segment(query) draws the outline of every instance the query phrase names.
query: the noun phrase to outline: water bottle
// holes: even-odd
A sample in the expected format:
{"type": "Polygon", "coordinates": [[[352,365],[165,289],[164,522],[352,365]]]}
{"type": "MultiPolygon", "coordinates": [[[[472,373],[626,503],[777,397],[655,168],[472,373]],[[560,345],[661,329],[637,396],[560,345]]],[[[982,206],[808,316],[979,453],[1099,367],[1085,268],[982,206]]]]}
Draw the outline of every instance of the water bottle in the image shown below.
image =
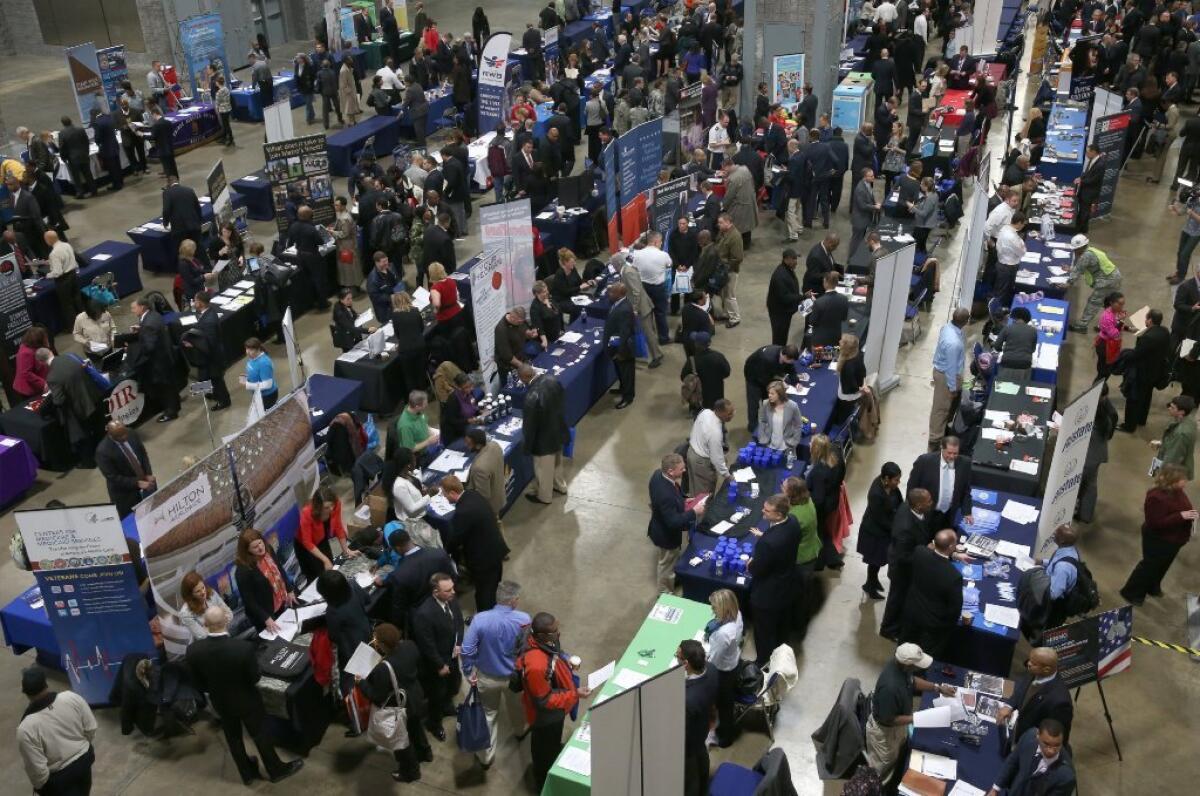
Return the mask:
{"type": "Polygon", "coordinates": [[[1041,236],[1044,241],[1049,242],[1055,239],[1054,225],[1047,208],[1043,208],[1041,219],[1041,236]]]}
{"type": "Polygon", "coordinates": [[[789,471],[795,466],[796,461],[796,457],[794,449],[788,449],[786,457],[786,466],[789,471]]]}
{"type": "Polygon", "coordinates": [[[718,577],[724,577],[724,556],[719,556],[715,558],[715,567],[714,574],[718,577]]]}

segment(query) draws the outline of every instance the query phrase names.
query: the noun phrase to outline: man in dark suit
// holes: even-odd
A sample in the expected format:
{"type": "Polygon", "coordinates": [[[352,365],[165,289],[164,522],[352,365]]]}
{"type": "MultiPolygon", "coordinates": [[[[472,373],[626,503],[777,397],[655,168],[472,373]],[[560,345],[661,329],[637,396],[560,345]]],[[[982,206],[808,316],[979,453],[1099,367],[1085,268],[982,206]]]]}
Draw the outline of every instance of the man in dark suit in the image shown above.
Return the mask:
{"type": "MultiPolygon", "coordinates": [[[[790,374],[795,374],[794,362],[799,358],[799,351],[794,344],[763,346],[751,354],[744,362],[743,373],[746,385],[747,407],[757,407],[767,396],[767,386],[773,381],[785,378],[790,374]]],[[[747,410],[749,416],[748,429],[753,433],[757,425],[757,417],[755,412],[747,410]]]]}
{"type": "Polygon", "coordinates": [[[19,235],[32,256],[44,259],[49,254],[44,239],[46,229],[40,205],[33,193],[15,178],[10,177],[5,184],[10,193],[13,210],[12,224],[14,233],[19,235]]]}
{"type": "Polygon", "coordinates": [[[849,168],[850,160],[850,152],[849,148],[844,140],[842,128],[836,126],[832,131],[832,136],[828,143],[834,162],[834,171],[829,183],[828,203],[830,212],[835,214],[840,204],[844,182],[844,177],[849,168]]]}
{"type": "Polygon", "coordinates": [[[314,214],[310,206],[303,204],[297,208],[297,217],[288,227],[285,239],[285,247],[289,248],[294,247],[300,270],[306,277],[310,285],[317,309],[322,311],[328,309],[330,289],[327,281],[325,260],[320,251],[323,241],[322,236],[313,222],[314,214]]]}
{"type": "Polygon", "coordinates": [[[785,495],[773,495],[763,504],[762,515],[768,526],[765,532],[750,531],[758,537],[753,556],[748,563],[748,571],[752,575],[750,601],[755,623],[756,662],[760,667],[766,664],[775,648],[786,641],[787,630],[792,618],[793,606],[796,601],[795,567],[801,532],[797,519],[789,514],[790,505],[785,495]]]}
{"type": "Polygon", "coordinates": [[[897,510],[893,521],[888,557],[888,570],[889,590],[880,628],[880,636],[897,641],[901,632],[901,622],[912,577],[912,559],[914,550],[927,544],[930,540],[928,513],[932,502],[927,490],[918,488],[908,490],[906,507],[897,510]]]}
{"type": "Polygon", "coordinates": [[[495,510],[486,498],[475,489],[466,489],[458,477],[449,474],[440,481],[442,493],[455,508],[445,543],[460,562],[470,571],[474,586],[477,611],[485,611],[495,607],[497,587],[503,576],[503,561],[510,551],[503,537],[495,510]]]}
{"type": "Polygon", "coordinates": [[[392,0],[385,0],[379,10],[378,18],[383,37],[386,44],[388,53],[395,63],[400,63],[399,48],[400,34],[392,0]]]}
{"type": "Polygon", "coordinates": [[[450,557],[443,549],[417,547],[406,530],[395,530],[388,537],[388,544],[397,556],[398,562],[385,581],[391,598],[390,614],[392,623],[403,629],[411,628],[411,616],[413,611],[427,600],[430,594],[429,579],[434,573],[454,571],[450,557]]]}
{"type": "Polygon", "coordinates": [[[95,453],[96,463],[105,479],[110,501],[116,506],[119,516],[123,517],[131,513],[135,505],[155,490],[156,481],[147,452],[138,435],[117,420],[106,425],[106,436],[98,445],[95,453]]]}
{"type": "Polygon", "coordinates": [[[821,241],[813,245],[806,258],[806,268],[801,287],[802,291],[806,294],[821,295],[824,291],[824,278],[826,274],[841,270],[834,258],[834,253],[840,244],[840,238],[836,232],[828,232],[821,241]]]}
{"type": "Polygon", "coordinates": [[[792,318],[796,313],[800,302],[803,298],[800,288],[800,284],[795,272],[798,260],[796,252],[790,248],[783,251],[781,262],[771,275],[766,300],[766,305],[772,331],[772,344],[781,346],[787,344],[792,318]]]}
{"type": "Polygon", "coordinates": [[[150,135],[154,143],[156,153],[165,176],[178,178],[178,169],[175,159],[173,138],[174,134],[174,125],[163,116],[161,109],[157,109],[151,112],[152,122],[150,128],[150,135]]]}
{"type": "Polygon", "coordinates": [[[451,215],[444,211],[438,213],[434,224],[429,225],[424,234],[422,254],[421,260],[418,264],[418,285],[425,280],[429,265],[435,262],[441,263],[447,274],[451,273],[457,268],[457,264],[453,239],[449,231],[451,223],[451,215]]]}
{"type": "Polygon", "coordinates": [[[1019,716],[1010,737],[1017,740],[1031,729],[1039,726],[1044,719],[1057,720],[1063,726],[1063,743],[1068,743],[1073,717],[1073,703],[1070,692],[1060,676],[1057,651],[1048,647],[1039,647],[1031,650],[1025,665],[1028,673],[1017,679],[1012,695],[1005,706],[1000,708],[997,718],[1002,723],[1016,710],[1019,716]]]}
{"type": "MultiPolygon", "coordinates": [[[[787,242],[796,242],[803,233],[804,219],[810,216],[810,208],[812,185],[812,174],[807,157],[799,142],[793,139],[788,141],[787,147],[790,154],[787,161],[787,217],[788,233],[787,242]]],[[[783,210],[779,210],[776,215],[782,219],[783,210]]]]}
{"type": "Polygon", "coordinates": [[[936,659],[944,659],[951,636],[960,619],[969,625],[969,617],[962,617],[962,596],[963,578],[951,559],[958,538],[951,529],[937,531],[933,541],[933,548],[919,546],[913,550],[912,579],[907,595],[901,642],[914,642],[936,659]]]}
{"type": "Polygon", "coordinates": [[[953,436],[945,436],[940,443],[940,450],[923,454],[914,461],[907,483],[907,489],[921,488],[927,490],[931,496],[933,507],[931,518],[933,531],[953,527],[955,513],[961,513],[964,523],[971,524],[973,507],[970,484],[971,462],[969,457],[959,455],[960,440],[953,436]]]}
{"type": "Polygon", "coordinates": [[[94,467],[94,453],[103,423],[101,409],[104,397],[97,385],[85,371],[82,363],[72,355],[52,355],[46,379],[47,386],[50,390],[51,402],[57,413],[60,424],[67,432],[77,466],[87,468],[94,467]]]}
{"type": "Polygon", "coordinates": [[[177,362],[175,349],[162,315],[153,310],[149,298],[141,297],[132,301],[131,308],[138,319],[135,335],[126,358],[126,365],[135,375],[148,398],[156,399],[162,413],[157,419],[161,424],[176,419],[180,410],[179,387],[176,368],[177,362]]]}
{"type": "Polygon", "coordinates": [[[419,675],[427,700],[427,729],[440,741],[445,741],[446,735],[442,725],[444,717],[454,715],[453,701],[458,693],[462,678],[459,660],[464,632],[464,621],[451,576],[443,572],[432,575],[428,584],[432,599],[427,599],[414,611],[412,616],[413,638],[421,654],[419,675]]]}
{"type": "Polygon", "coordinates": [[[63,126],[59,133],[59,152],[68,167],[77,198],[85,198],[89,193],[94,196],[97,194],[96,187],[91,171],[90,154],[90,141],[84,128],[74,126],[69,116],[62,116],[61,121],[63,126]]]}
{"type": "Polygon", "coordinates": [[[635,321],[633,309],[626,297],[626,289],[624,284],[617,282],[607,288],[607,297],[611,303],[611,308],[608,316],[605,320],[603,334],[606,349],[613,362],[617,372],[619,387],[611,391],[620,395],[619,401],[615,404],[615,408],[622,409],[630,405],[635,398],[635,353],[634,349],[635,321]]]}
{"type": "MultiPolygon", "coordinates": [[[[681,373],[680,379],[694,372],[700,379],[702,409],[712,409],[716,402],[724,398],[724,385],[731,372],[728,360],[722,353],[711,347],[711,333],[706,331],[691,332],[690,341],[693,353],[686,361],[681,373]]],[[[697,309],[697,304],[687,303],[682,311],[685,315],[692,309],[697,309]]]]}
{"type": "Polygon", "coordinates": [[[1138,427],[1146,424],[1155,389],[1166,385],[1170,372],[1170,360],[1172,353],[1171,336],[1163,325],[1163,313],[1157,309],[1151,309],[1147,314],[1145,330],[1138,337],[1133,351],[1125,354],[1125,384],[1122,390],[1126,396],[1125,417],[1121,430],[1132,432],[1138,427]]]}
{"type": "Polygon", "coordinates": [[[806,82],[803,87],[804,96],[800,101],[796,110],[800,126],[811,128],[816,125],[819,102],[817,95],[813,92],[813,88],[810,84],[806,82]]]}
{"type": "Polygon", "coordinates": [[[1170,333],[1173,345],[1178,346],[1183,340],[1194,336],[1197,332],[1197,322],[1200,318],[1200,267],[1196,268],[1193,278],[1185,278],[1176,288],[1173,303],[1173,315],[1170,333]]]}
{"type": "Polygon", "coordinates": [[[860,129],[854,140],[850,164],[851,178],[851,194],[853,195],[859,182],[862,178],[863,169],[876,167],[876,146],[873,138],[874,126],[872,122],[865,122],[860,129]]]}
{"type": "Polygon", "coordinates": [[[201,233],[203,222],[200,204],[194,189],[180,184],[178,176],[170,176],[162,195],[162,224],[167,227],[170,233],[173,254],[177,255],[179,246],[183,240],[192,240],[196,245],[196,256],[207,264],[207,248],[201,244],[201,233]]]}
{"type": "Polygon", "coordinates": [[[1079,233],[1087,233],[1093,207],[1099,199],[1103,182],[1106,160],[1095,145],[1089,145],[1086,149],[1084,168],[1080,176],[1074,180],[1077,190],[1076,228],[1079,233]]]}
{"type": "Polygon", "coordinates": [[[685,670],[685,737],[684,741],[685,781],[684,796],[702,796],[707,793],[710,779],[710,760],[706,741],[717,699],[718,685],[718,673],[715,666],[707,666],[705,647],[698,641],[689,639],[680,643],[675,655],[676,660],[685,670]]]}
{"type": "Polygon", "coordinates": [[[698,229],[708,231],[714,240],[718,234],[717,221],[723,210],[720,197],[713,193],[712,184],[705,180],[699,182],[703,202],[697,211],[696,221],[698,229]]]}
{"type": "Polygon", "coordinates": [[[948,77],[948,87],[955,89],[968,89],[967,81],[976,68],[976,64],[974,59],[970,57],[968,47],[964,45],[960,48],[958,53],[949,60],[950,71],[948,77]]]}
{"type": "Polygon", "coordinates": [[[808,341],[809,346],[835,346],[839,342],[844,324],[849,315],[849,298],[837,291],[838,275],[836,271],[824,274],[823,281],[824,291],[814,302],[807,320],[811,330],[808,341]]]}
{"type": "Polygon", "coordinates": [[[91,124],[100,161],[111,180],[110,190],[115,192],[123,189],[123,174],[120,162],[120,146],[111,116],[101,112],[99,108],[92,108],[91,124]]]}
{"type": "Polygon", "coordinates": [[[198,377],[200,381],[210,380],[212,384],[213,411],[220,411],[231,406],[231,398],[224,380],[224,374],[228,361],[221,339],[218,314],[215,308],[211,306],[211,297],[208,291],[200,291],[193,299],[197,316],[196,328],[201,335],[205,350],[198,351],[198,377]]]}
{"type": "Polygon", "coordinates": [[[849,247],[849,257],[853,259],[869,229],[874,226],[876,215],[881,207],[875,196],[874,187],[875,174],[872,168],[863,168],[859,182],[853,190],[851,201],[851,214],[852,234],[849,247]]]}
{"type": "Polygon", "coordinates": [[[1071,752],[1065,743],[1064,729],[1056,719],[1048,718],[1042,721],[1036,729],[1030,728],[1019,739],[1014,750],[1005,761],[995,784],[988,792],[988,796],[997,796],[1002,788],[1008,796],[1071,796],[1076,791],[1076,779],[1071,752]]]}
{"type": "Polygon", "coordinates": [[[787,159],[787,147],[788,137],[786,132],[782,126],[771,121],[767,118],[759,118],[757,126],[764,129],[762,148],[766,153],[774,157],[777,163],[783,164],[787,159]]]}
{"type": "Polygon", "coordinates": [[[657,572],[659,593],[674,593],[674,567],[679,558],[683,544],[684,532],[691,528],[704,513],[706,504],[699,504],[692,510],[685,509],[685,500],[681,482],[687,467],[683,457],[675,453],[669,453],[662,458],[660,469],[652,475],[648,487],[650,500],[651,514],[647,535],[657,549],[657,572]]]}
{"type": "Polygon", "coordinates": [[[303,760],[299,759],[284,763],[278,756],[265,727],[266,712],[256,684],[260,678],[256,645],[248,640],[231,638],[228,632],[228,620],[225,608],[214,606],[205,611],[204,620],[208,636],[193,642],[187,649],[186,664],[196,686],[208,694],[220,718],[220,723],[232,756],[245,786],[261,776],[257,759],[247,756],[243,733],[248,730],[263,761],[269,780],[275,784],[303,768],[303,760]]]}
{"type": "Polygon", "coordinates": [[[518,378],[527,388],[523,412],[522,438],[524,452],[533,459],[534,485],[526,497],[532,503],[550,504],[555,493],[566,494],[567,487],[564,476],[563,449],[570,436],[565,417],[565,390],[556,377],[548,373],[538,374],[528,363],[521,363],[517,368],[518,378]]]}

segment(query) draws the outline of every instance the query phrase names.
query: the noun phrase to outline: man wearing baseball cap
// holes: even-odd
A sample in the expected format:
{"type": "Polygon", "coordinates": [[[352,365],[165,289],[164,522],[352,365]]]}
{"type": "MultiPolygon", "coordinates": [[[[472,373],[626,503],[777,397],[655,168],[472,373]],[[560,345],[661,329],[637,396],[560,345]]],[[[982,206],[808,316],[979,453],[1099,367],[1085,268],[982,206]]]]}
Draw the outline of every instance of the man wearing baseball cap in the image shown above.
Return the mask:
{"type": "Polygon", "coordinates": [[[1068,285],[1072,285],[1082,276],[1092,291],[1078,321],[1068,326],[1073,331],[1085,333],[1103,306],[1103,299],[1111,292],[1120,290],[1122,283],[1122,275],[1113,262],[1103,251],[1091,245],[1087,235],[1077,234],[1071,238],[1071,247],[1073,251],[1073,263],[1068,276],[1068,285]]]}
{"type": "Polygon", "coordinates": [[[954,690],[951,686],[935,684],[915,674],[924,671],[933,664],[933,658],[915,644],[905,643],[897,648],[894,658],[886,664],[876,683],[872,699],[872,707],[865,734],[867,763],[879,774],[881,781],[888,783],[895,765],[902,755],[907,737],[907,726],[912,723],[914,692],[936,691],[945,696],[953,695],[954,690]]]}
{"type": "Polygon", "coordinates": [[[57,693],[50,690],[43,670],[31,667],[22,671],[21,688],[29,703],[17,728],[17,740],[26,773],[35,791],[42,794],[73,793],[85,794],[90,790],[93,764],[95,760],[92,744],[97,728],[97,722],[86,701],[76,693],[69,691],[57,693]]]}

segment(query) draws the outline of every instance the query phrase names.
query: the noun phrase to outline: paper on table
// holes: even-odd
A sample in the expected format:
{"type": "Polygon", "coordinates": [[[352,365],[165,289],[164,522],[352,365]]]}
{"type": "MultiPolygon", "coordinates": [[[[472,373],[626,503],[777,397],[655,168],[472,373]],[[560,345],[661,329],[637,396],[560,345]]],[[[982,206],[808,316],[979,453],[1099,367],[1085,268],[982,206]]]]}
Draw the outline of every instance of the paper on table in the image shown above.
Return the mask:
{"type": "Polygon", "coordinates": [[[89,259],[93,261],[105,261],[111,259],[111,255],[106,253],[99,253],[91,256],[89,259]]]}
{"type": "Polygon", "coordinates": [[[947,796],[985,796],[985,791],[970,784],[962,780],[958,780],[947,794],[947,796]]]}
{"type": "Polygon", "coordinates": [[[1031,385],[1026,387],[1026,392],[1029,396],[1049,399],[1052,395],[1052,390],[1047,387],[1036,387],[1031,385]]]}
{"type": "Polygon", "coordinates": [[[280,638],[288,642],[292,641],[298,631],[299,627],[294,620],[294,615],[290,619],[284,616],[275,621],[279,632],[272,632],[268,629],[264,629],[258,634],[260,638],[270,641],[280,638]]]}
{"type": "Polygon", "coordinates": [[[917,728],[938,728],[949,727],[951,723],[951,710],[949,706],[938,706],[917,711],[913,715],[913,725],[917,728]]]}
{"type": "Polygon", "coordinates": [[[936,754],[926,753],[922,762],[922,773],[942,780],[955,780],[957,776],[957,763],[955,759],[936,754]]]}
{"type": "Polygon", "coordinates": [[[182,315],[178,317],[178,319],[181,326],[187,326],[194,325],[197,321],[196,316],[192,315],[182,315]]]}
{"type": "Polygon", "coordinates": [[[1014,607],[1002,606],[994,604],[986,604],[984,612],[984,616],[985,620],[994,624],[999,624],[1011,628],[1018,628],[1020,621],[1020,617],[1019,610],[1014,607]]]}
{"type": "Polygon", "coordinates": [[[1013,382],[1002,381],[995,383],[993,389],[995,393],[1006,395],[1013,395],[1019,393],[1019,385],[1013,382]]]}
{"type": "Polygon", "coordinates": [[[233,286],[242,289],[248,289],[252,288],[256,285],[253,280],[243,280],[238,282],[233,286]]]}
{"type": "Polygon", "coordinates": [[[256,175],[253,174],[240,178],[245,181],[259,181],[259,177],[256,175]]]}
{"type": "Polygon", "coordinates": [[[713,526],[710,530],[713,533],[717,535],[722,535],[726,532],[734,527],[734,525],[728,521],[721,521],[713,526]]]}
{"type": "Polygon", "coordinates": [[[586,307],[594,302],[589,296],[577,295],[570,298],[574,305],[586,307]]]}
{"type": "Polygon", "coordinates": [[[984,419],[990,421],[996,421],[1005,422],[1011,420],[1011,413],[1007,411],[988,409],[990,410],[985,410],[984,419]]]}
{"type": "Polygon", "coordinates": [[[0,439],[0,447],[13,447],[17,445],[20,440],[13,438],[9,438],[5,437],[7,438],[0,439]]]}
{"type": "Polygon", "coordinates": [[[1002,438],[1006,439],[1011,437],[1012,433],[1002,428],[986,427],[980,430],[981,438],[987,440],[997,440],[1002,438]]]}
{"type": "Polygon", "coordinates": [[[1040,513],[1037,507],[1032,506],[1012,500],[1008,500],[1002,510],[1000,515],[1004,518],[1019,524],[1027,524],[1036,520],[1040,513]]]}
{"type": "Polygon", "coordinates": [[[747,483],[756,479],[756,476],[752,468],[748,467],[744,467],[733,472],[733,475],[737,483],[747,483]]]}
{"type": "Polygon", "coordinates": [[[429,465],[429,469],[444,473],[450,473],[456,470],[462,469],[468,462],[467,456],[462,452],[449,449],[443,449],[436,459],[429,465]]]}
{"type": "Polygon", "coordinates": [[[1035,476],[1038,472],[1039,462],[1033,461],[1029,461],[1018,459],[1012,459],[1009,464],[1009,468],[1014,471],[1035,476]]]}
{"type": "Polygon", "coordinates": [[[316,604],[297,607],[294,615],[300,625],[306,621],[325,615],[328,605],[324,601],[316,604]]]}
{"type": "Polygon", "coordinates": [[[581,332],[569,331],[564,333],[558,338],[558,342],[567,343],[578,343],[582,338],[581,332]]]}
{"type": "Polygon", "coordinates": [[[354,574],[354,581],[362,588],[368,588],[374,581],[374,576],[369,572],[365,571],[361,571],[354,574]]]}
{"type": "Polygon", "coordinates": [[[1038,304],[1038,310],[1044,314],[1057,315],[1064,315],[1064,307],[1048,304],[1038,304]]]}
{"type": "Polygon", "coordinates": [[[613,679],[614,683],[624,689],[632,688],[649,679],[649,676],[630,669],[622,669],[613,679]]]}
{"type": "Polygon", "coordinates": [[[436,515],[444,517],[454,511],[454,507],[445,496],[439,493],[430,498],[429,507],[436,515]]]}
{"type": "Polygon", "coordinates": [[[574,746],[567,746],[557,760],[559,766],[590,778],[591,766],[590,750],[574,746]]]}
{"type": "Polygon", "coordinates": [[[967,713],[960,700],[956,695],[949,697],[938,697],[933,700],[934,707],[948,707],[950,711],[950,722],[967,720],[967,713]]]}
{"type": "Polygon", "coordinates": [[[1021,262],[1039,264],[1041,259],[1041,253],[1034,251],[1036,252],[1028,252],[1021,257],[1021,262]]]}
{"type": "Polygon", "coordinates": [[[345,672],[365,679],[383,658],[373,648],[364,643],[360,642],[344,668],[345,672]]]}
{"type": "Polygon", "coordinates": [[[594,691],[610,679],[614,673],[616,662],[614,659],[604,666],[588,675],[587,682],[587,689],[594,691]]]}
{"type": "Polygon", "coordinates": [[[1016,544],[1006,540],[998,540],[995,550],[996,554],[1016,558],[1020,556],[1029,557],[1031,554],[1031,547],[1027,545],[1016,544]]]}

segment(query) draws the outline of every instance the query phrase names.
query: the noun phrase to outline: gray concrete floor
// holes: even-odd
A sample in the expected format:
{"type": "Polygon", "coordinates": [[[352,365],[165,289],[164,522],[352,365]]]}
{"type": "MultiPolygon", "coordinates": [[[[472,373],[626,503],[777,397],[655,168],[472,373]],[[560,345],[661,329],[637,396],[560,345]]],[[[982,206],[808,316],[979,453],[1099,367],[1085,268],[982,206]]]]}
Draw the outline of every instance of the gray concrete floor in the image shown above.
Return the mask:
{"type": "MultiPolygon", "coordinates": [[[[593,668],[621,654],[654,600],[653,555],[646,537],[646,479],[660,456],[686,437],[690,423],[678,403],[679,347],[670,346],[662,369],[638,372],[638,399],[632,408],[617,412],[604,400],[581,422],[569,478],[570,496],[542,509],[521,501],[506,517],[506,535],[514,551],[505,574],[525,587],[524,608],[554,612],[562,621],[564,644],[593,668]]],[[[1073,738],[1082,793],[1097,794],[1185,793],[1200,770],[1190,738],[1200,729],[1200,682],[1194,662],[1179,654],[1135,645],[1133,669],[1111,680],[1105,691],[1126,762],[1118,762],[1094,687],[1079,695],[1073,738]]],[[[869,691],[892,646],[876,634],[882,605],[860,599],[865,567],[853,552],[842,572],[821,575],[824,602],[796,656],[801,680],[789,695],[776,727],[776,743],[787,752],[799,793],[837,794],[841,783],[822,784],[815,775],[810,734],[821,723],[845,677],[858,677],[869,691]]],[[[195,736],[167,742],[121,737],[113,711],[101,711],[94,793],[107,794],[210,793],[214,786],[238,786],[237,774],[214,726],[201,721],[195,736]]],[[[883,422],[876,442],[856,448],[847,481],[853,509],[861,517],[868,485],[885,460],[905,468],[926,448],[926,421],[931,392],[928,376],[935,334],[950,309],[949,292],[958,258],[957,235],[936,251],[944,266],[943,287],[916,343],[899,349],[900,386],[883,401],[883,422]]],[[[1151,440],[1165,425],[1167,393],[1158,395],[1148,430],[1114,438],[1110,462],[1101,470],[1101,505],[1097,521],[1083,529],[1081,547],[1100,585],[1105,608],[1118,604],[1117,591],[1139,554],[1140,507],[1151,440]]],[[[1168,311],[1172,295],[1162,276],[1171,269],[1180,222],[1166,213],[1167,188],[1147,184],[1135,171],[1122,179],[1113,216],[1093,225],[1093,239],[1119,263],[1131,307],[1148,303],[1168,311]]],[[[742,396],[739,362],[770,337],[762,308],[769,274],[779,258],[784,230],[766,215],[744,266],[739,287],[745,320],[738,329],[720,332],[715,342],[735,366],[726,392],[742,396]]],[[[371,751],[362,740],[345,740],[335,725],[289,787],[316,793],[367,793],[391,787],[389,758],[371,751]]],[[[35,120],[40,127],[72,105],[62,64],[53,59],[0,60],[0,101],[10,128],[35,120]]],[[[122,193],[67,205],[73,243],[85,247],[106,239],[124,239],[124,229],[159,214],[161,179],[151,176],[130,180],[122,193]]],[[[518,793],[529,752],[506,742],[494,767],[485,774],[449,742],[437,745],[435,763],[424,766],[422,783],[399,788],[404,792],[518,793]]],[[[1184,592],[1199,592],[1197,545],[1186,547],[1165,581],[1166,596],[1136,611],[1135,632],[1150,638],[1184,644],[1184,592]]],[[[201,407],[188,400],[179,422],[141,428],[160,479],[179,473],[183,456],[203,453],[209,444],[201,407]]],[[[262,166],[258,127],[236,123],[237,148],[204,147],[178,158],[183,182],[199,187],[217,157],[232,180],[262,166]]],[[[38,508],[53,497],[74,504],[105,500],[104,482],[94,470],[60,475],[43,472],[20,508],[38,508]]],[[[296,323],[308,371],[331,373],[333,357],[325,317],[309,313],[296,323]]],[[[1069,400],[1091,382],[1093,364],[1088,338],[1072,334],[1059,376],[1059,393],[1069,400]]],[[[12,729],[25,705],[16,685],[19,672],[33,657],[0,655],[0,714],[12,729]]],[[[752,730],[727,751],[714,750],[713,767],[727,760],[750,766],[770,745],[765,733],[752,730]]],[[[488,8],[494,29],[522,30],[534,7],[505,3],[503,9],[488,8]]],[[[0,601],[9,601],[33,581],[6,560],[0,563],[0,601]]],[[[10,745],[0,751],[0,777],[19,793],[25,786],[18,755],[10,745]]],[[[218,436],[241,426],[247,398],[238,393],[233,410],[213,416],[218,436]]],[[[448,12],[433,10],[456,31],[469,28],[470,5],[448,12]]],[[[479,250],[478,226],[458,249],[461,258],[479,250]]],[[[0,538],[8,538],[15,526],[11,510],[0,516],[0,538]]],[[[146,274],[146,288],[169,290],[169,279],[146,274]]],[[[737,420],[731,426],[731,447],[745,443],[745,432],[737,420]]],[[[269,240],[274,224],[254,223],[254,233],[269,240]]],[[[848,241],[846,209],[833,222],[848,241]]],[[[1022,643],[1013,663],[1016,672],[1028,649],[1022,643]]],[[[269,346],[271,355],[283,359],[282,346],[269,346]]],[[[309,129],[297,113],[297,132],[309,129]]],[[[129,323],[127,305],[117,322],[129,323]]],[[[992,136],[997,152],[1003,132],[992,136]]]]}

